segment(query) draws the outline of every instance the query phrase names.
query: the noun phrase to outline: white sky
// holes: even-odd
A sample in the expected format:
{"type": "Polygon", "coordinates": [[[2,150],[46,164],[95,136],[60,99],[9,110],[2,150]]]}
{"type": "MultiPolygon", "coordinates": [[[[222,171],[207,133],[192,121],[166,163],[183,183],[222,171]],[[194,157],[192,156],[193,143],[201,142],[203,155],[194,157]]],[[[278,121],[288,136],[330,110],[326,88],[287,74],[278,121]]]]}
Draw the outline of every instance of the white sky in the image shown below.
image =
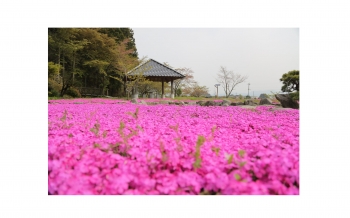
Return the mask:
{"type": "MultiPolygon", "coordinates": [[[[210,95],[215,95],[216,89],[213,85],[217,83],[216,76],[221,66],[227,67],[227,69],[239,74],[248,76],[246,82],[237,85],[231,94],[236,94],[248,95],[248,83],[250,83],[250,95],[258,96],[262,93],[269,94],[280,91],[282,84],[279,80],[284,73],[293,70],[299,70],[299,28],[132,28],[134,31],[134,36],[139,57],[147,56],[161,63],[167,62],[172,66],[176,68],[185,67],[191,68],[194,72],[194,78],[201,85],[208,86],[210,95]]],[[[219,95],[224,95],[223,87],[219,87],[219,95]]]]}

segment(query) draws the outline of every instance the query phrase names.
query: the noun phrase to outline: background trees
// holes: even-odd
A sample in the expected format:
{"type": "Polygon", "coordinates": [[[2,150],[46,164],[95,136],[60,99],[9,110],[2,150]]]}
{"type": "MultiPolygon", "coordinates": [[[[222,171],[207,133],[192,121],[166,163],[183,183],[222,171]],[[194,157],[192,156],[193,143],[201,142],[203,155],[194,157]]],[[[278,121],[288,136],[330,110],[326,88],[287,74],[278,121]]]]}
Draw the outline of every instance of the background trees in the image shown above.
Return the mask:
{"type": "Polygon", "coordinates": [[[186,87],[190,87],[195,84],[194,75],[193,77],[194,72],[189,68],[183,67],[184,68],[180,68],[174,69],[178,72],[184,75],[185,77],[181,79],[175,80],[174,81],[174,86],[175,96],[179,96],[182,94],[182,90],[188,88],[186,87]]]}
{"type": "Polygon", "coordinates": [[[289,71],[289,72],[282,75],[282,79],[281,77],[280,80],[283,84],[282,88],[280,89],[284,92],[291,92],[290,95],[291,96],[293,100],[299,100],[299,84],[300,86],[299,79],[299,70],[292,70],[294,71],[289,71]]]}
{"type": "Polygon", "coordinates": [[[191,87],[191,91],[190,96],[197,97],[199,97],[207,95],[209,91],[209,88],[205,86],[200,86],[196,81],[191,87]]]}
{"type": "Polygon", "coordinates": [[[299,91],[299,70],[292,70],[294,71],[289,71],[289,72],[282,75],[282,78],[280,78],[280,81],[282,81],[283,85],[281,89],[284,92],[288,92],[299,91]]]}
{"type": "Polygon", "coordinates": [[[126,85],[124,81],[125,73],[134,67],[139,63],[133,32],[130,28],[48,28],[48,64],[49,93],[52,97],[57,95],[62,96],[75,87],[88,87],[101,89],[102,94],[109,90],[109,95],[120,96],[124,93],[126,85]]]}
{"type": "Polygon", "coordinates": [[[226,98],[231,95],[232,91],[233,91],[235,86],[239,84],[244,82],[248,77],[246,76],[241,76],[240,74],[236,74],[231,71],[227,70],[226,67],[221,66],[220,69],[219,73],[217,75],[217,82],[220,83],[223,88],[225,92],[226,98]]]}

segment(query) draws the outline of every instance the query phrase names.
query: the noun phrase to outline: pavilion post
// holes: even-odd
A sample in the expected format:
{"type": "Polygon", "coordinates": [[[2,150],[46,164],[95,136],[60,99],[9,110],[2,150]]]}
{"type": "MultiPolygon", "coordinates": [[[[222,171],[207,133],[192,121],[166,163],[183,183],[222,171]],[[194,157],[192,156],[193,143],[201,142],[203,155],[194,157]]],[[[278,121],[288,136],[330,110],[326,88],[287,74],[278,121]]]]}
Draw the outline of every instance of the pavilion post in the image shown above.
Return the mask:
{"type": "Polygon", "coordinates": [[[164,89],[164,79],[162,79],[162,98],[165,98],[164,89]]]}
{"type": "Polygon", "coordinates": [[[133,89],[134,93],[133,91],[133,99],[138,99],[138,93],[137,82],[133,89]]]}
{"type": "Polygon", "coordinates": [[[171,98],[174,99],[174,91],[173,80],[171,80],[171,98]]]}

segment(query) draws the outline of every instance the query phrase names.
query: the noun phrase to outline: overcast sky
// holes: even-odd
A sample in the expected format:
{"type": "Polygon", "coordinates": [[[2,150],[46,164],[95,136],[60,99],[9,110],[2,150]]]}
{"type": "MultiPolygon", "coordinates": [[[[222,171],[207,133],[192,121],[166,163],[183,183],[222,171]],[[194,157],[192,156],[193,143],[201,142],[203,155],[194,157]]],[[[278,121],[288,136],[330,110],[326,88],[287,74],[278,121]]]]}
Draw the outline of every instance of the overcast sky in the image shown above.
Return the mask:
{"type": "MultiPolygon", "coordinates": [[[[194,78],[199,84],[209,87],[209,94],[215,95],[217,89],[213,86],[217,83],[216,76],[219,71],[220,66],[224,66],[235,73],[248,76],[246,82],[237,85],[232,94],[248,95],[248,83],[250,83],[250,95],[258,96],[262,93],[270,94],[274,92],[280,91],[282,84],[279,80],[283,73],[293,70],[299,70],[299,28],[194,28],[132,28],[134,32],[134,36],[138,53],[140,58],[146,56],[162,63],[166,62],[176,68],[184,67],[191,68],[194,72],[194,78]]],[[[219,95],[224,95],[223,87],[219,87],[219,95]]]]}

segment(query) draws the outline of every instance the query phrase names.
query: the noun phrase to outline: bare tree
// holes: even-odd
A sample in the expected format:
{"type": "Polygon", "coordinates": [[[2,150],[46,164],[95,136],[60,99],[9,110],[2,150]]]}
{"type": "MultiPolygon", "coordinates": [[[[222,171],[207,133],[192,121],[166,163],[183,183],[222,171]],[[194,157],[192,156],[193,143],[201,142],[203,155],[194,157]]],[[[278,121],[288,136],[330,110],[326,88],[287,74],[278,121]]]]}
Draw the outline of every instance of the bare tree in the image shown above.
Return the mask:
{"type": "MultiPolygon", "coordinates": [[[[180,89],[189,90],[193,88],[191,88],[195,83],[195,82],[192,69],[184,67],[182,68],[176,68],[172,67],[169,63],[165,62],[163,64],[168,67],[180,73],[186,77],[180,79],[174,80],[174,90],[175,96],[177,96],[178,90],[180,89]]],[[[191,92],[186,93],[189,95],[190,93],[191,92]]]]}
{"type": "Polygon", "coordinates": [[[194,72],[189,68],[177,68],[176,71],[184,75],[185,77],[181,79],[174,80],[174,86],[175,94],[178,93],[178,89],[182,89],[187,87],[191,87],[195,82],[193,75],[194,72]]]}
{"type": "Polygon", "coordinates": [[[226,98],[229,96],[234,89],[236,85],[237,85],[244,82],[248,77],[247,76],[243,76],[239,74],[234,74],[233,71],[230,71],[226,69],[226,67],[221,66],[220,69],[219,73],[217,75],[217,82],[221,84],[225,92],[226,98]]]}

